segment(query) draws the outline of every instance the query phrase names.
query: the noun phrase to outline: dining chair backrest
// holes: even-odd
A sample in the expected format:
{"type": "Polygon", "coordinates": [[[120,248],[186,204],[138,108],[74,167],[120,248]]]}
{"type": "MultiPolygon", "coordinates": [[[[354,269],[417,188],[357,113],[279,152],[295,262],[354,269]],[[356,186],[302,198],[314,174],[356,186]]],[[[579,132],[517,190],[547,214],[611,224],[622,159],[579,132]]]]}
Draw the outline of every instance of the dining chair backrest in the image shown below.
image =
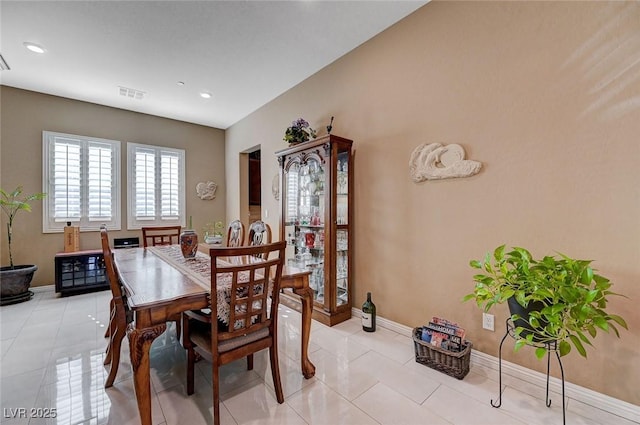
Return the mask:
{"type": "Polygon", "coordinates": [[[112,295],[110,303],[110,313],[109,326],[105,336],[110,337],[105,356],[104,364],[109,366],[109,372],[105,384],[105,389],[112,386],[118,371],[121,349],[122,340],[124,339],[128,325],[133,321],[133,315],[128,306],[125,294],[120,281],[110,246],[106,228],[103,226],[100,231],[104,262],[106,275],[112,295]]]}
{"type": "Polygon", "coordinates": [[[243,245],[244,241],[244,235],[245,231],[244,224],[239,220],[234,220],[230,223],[229,223],[227,235],[227,247],[238,247],[243,245]]]}
{"type": "Polygon", "coordinates": [[[143,243],[143,247],[163,245],[167,245],[178,244],[181,231],[181,226],[164,226],[162,227],[142,227],[143,243]]]}
{"type": "Polygon", "coordinates": [[[249,228],[247,244],[249,246],[262,245],[266,244],[270,244],[272,239],[272,235],[270,226],[266,223],[260,220],[256,220],[250,224],[249,228]]]}
{"type": "Polygon", "coordinates": [[[106,228],[102,227],[101,230],[101,241],[104,260],[105,270],[115,304],[124,303],[123,291],[119,280],[117,276],[117,270],[113,259],[113,255],[109,243],[108,234],[106,228]]]}
{"type": "MultiPolygon", "coordinates": [[[[278,293],[284,260],[285,242],[245,247],[215,249],[210,249],[212,282],[213,288],[223,278],[231,283],[229,310],[229,329],[225,332],[219,332],[211,338],[215,340],[222,341],[242,336],[270,326],[274,322],[278,314],[270,315],[270,311],[277,312],[278,293]],[[268,308],[269,296],[272,306],[268,308]],[[263,260],[255,257],[268,258],[268,260],[263,260]],[[227,259],[219,262],[219,258],[227,259]]],[[[211,306],[213,311],[217,311],[217,297],[212,297],[211,306]]]]}
{"type": "Polygon", "coordinates": [[[220,390],[220,366],[245,357],[249,371],[253,368],[253,354],[268,347],[273,381],[277,401],[283,404],[284,398],[279,370],[277,336],[278,303],[286,242],[243,247],[210,248],[211,264],[211,285],[210,314],[206,314],[201,311],[187,311],[183,317],[184,346],[187,350],[187,394],[194,394],[194,373],[196,352],[212,362],[212,372],[214,425],[220,425],[220,410],[219,406],[220,390]],[[228,325],[223,327],[220,319],[216,320],[218,308],[218,290],[221,283],[225,285],[229,283],[229,310],[228,325]]]}

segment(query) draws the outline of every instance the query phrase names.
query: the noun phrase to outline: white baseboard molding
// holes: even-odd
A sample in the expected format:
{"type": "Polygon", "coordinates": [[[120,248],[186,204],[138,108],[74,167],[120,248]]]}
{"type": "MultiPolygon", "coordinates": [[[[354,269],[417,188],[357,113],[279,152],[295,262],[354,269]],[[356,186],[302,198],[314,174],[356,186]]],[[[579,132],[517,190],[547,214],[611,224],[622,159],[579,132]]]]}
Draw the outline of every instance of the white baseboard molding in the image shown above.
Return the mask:
{"type": "MultiPolygon", "coordinates": [[[[629,403],[568,382],[565,375],[565,396],[599,409],[635,422],[640,423],[640,407],[629,403]]],[[[527,382],[545,388],[546,384],[546,374],[541,373],[507,361],[502,360],[502,373],[527,382]]],[[[476,350],[471,351],[471,364],[481,366],[498,371],[498,358],[476,350]]],[[[376,322],[378,326],[412,338],[413,328],[406,326],[378,316],[376,322]]],[[[562,384],[559,378],[551,377],[549,383],[549,390],[559,394],[562,394],[562,384]]],[[[361,317],[362,311],[352,307],[352,314],[356,317],[361,317]]]]}
{"type": "Polygon", "coordinates": [[[33,291],[34,292],[54,292],[55,290],[55,285],[51,284],[52,285],[46,285],[30,287],[29,289],[33,291]]]}

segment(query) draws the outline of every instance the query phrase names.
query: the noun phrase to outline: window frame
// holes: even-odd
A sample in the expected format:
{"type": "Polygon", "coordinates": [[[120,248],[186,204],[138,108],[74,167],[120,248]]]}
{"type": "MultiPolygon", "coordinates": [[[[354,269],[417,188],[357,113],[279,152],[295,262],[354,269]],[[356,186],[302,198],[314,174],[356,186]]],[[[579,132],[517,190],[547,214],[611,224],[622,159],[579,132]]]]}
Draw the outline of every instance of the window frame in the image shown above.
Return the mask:
{"type": "MultiPolygon", "coordinates": [[[[186,198],[185,194],[186,190],[186,151],[182,149],[128,142],[127,149],[127,230],[138,230],[143,227],[154,226],[174,226],[179,225],[185,228],[186,220],[186,198]],[[179,203],[178,219],[170,219],[159,217],[154,218],[156,219],[142,220],[135,217],[135,202],[134,198],[136,190],[136,184],[135,167],[136,153],[138,149],[143,149],[149,151],[153,151],[156,155],[156,167],[161,160],[162,152],[169,152],[178,156],[178,170],[179,181],[178,185],[179,203]]],[[[156,168],[155,177],[155,188],[157,195],[161,190],[161,180],[160,169],[156,168]]],[[[161,196],[156,195],[156,211],[161,211],[161,196]]]]}
{"type": "Polygon", "coordinates": [[[43,191],[48,194],[43,200],[43,233],[62,233],[67,222],[71,221],[73,225],[79,226],[81,232],[99,231],[103,223],[110,230],[121,230],[121,166],[121,141],[49,131],[42,131],[43,146],[43,191]],[[52,147],[58,138],[76,141],[80,146],[80,183],[81,187],[80,204],[81,213],[79,218],[68,218],[58,221],[54,218],[55,198],[53,189],[54,181],[52,174],[54,170],[52,166],[52,147]],[[88,150],[91,143],[108,145],[111,149],[112,160],[111,179],[111,203],[111,219],[90,219],[88,215],[88,150]]]}

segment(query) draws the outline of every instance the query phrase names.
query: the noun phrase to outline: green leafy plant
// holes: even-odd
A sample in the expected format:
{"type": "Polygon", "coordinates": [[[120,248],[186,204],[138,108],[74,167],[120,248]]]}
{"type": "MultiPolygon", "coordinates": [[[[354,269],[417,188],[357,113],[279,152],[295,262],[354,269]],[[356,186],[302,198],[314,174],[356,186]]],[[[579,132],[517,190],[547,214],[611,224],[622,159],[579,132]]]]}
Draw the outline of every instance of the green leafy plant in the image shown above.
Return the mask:
{"type": "Polygon", "coordinates": [[[474,291],[464,297],[463,302],[473,299],[485,312],[490,310],[493,305],[503,303],[513,297],[520,306],[527,307],[533,303],[539,303],[541,309],[530,313],[528,318],[513,313],[511,318],[515,324],[520,319],[526,320],[533,333],[526,332],[524,327],[516,326],[514,331],[516,338],[515,351],[529,344],[537,346],[536,355],[540,359],[548,352],[545,343],[556,342],[559,353],[562,357],[570,352],[573,345],[582,357],[587,357],[585,345],[592,345],[591,339],[595,338],[598,330],[608,332],[612,328],[617,337],[621,337],[615,324],[627,329],[627,325],[623,317],[605,312],[609,295],[620,295],[610,290],[612,284],[609,279],[595,273],[590,265],[592,261],[574,259],[562,254],[555,256],[546,256],[540,260],[533,259],[529,251],[523,248],[515,247],[509,252],[505,252],[505,245],[497,247],[492,253],[487,253],[483,260],[471,260],[470,266],[483,272],[474,276],[475,286],[474,291]]]}
{"type": "Polygon", "coordinates": [[[30,195],[21,196],[23,191],[22,185],[18,187],[10,193],[0,188],[0,205],[2,209],[6,214],[8,218],[7,226],[8,246],[10,266],[13,270],[14,267],[12,251],[12,230],[13,224],[16,214],[20,211],[24,211],[31,212],[31,207],[30,202],[36,200],[42,200],[46,195],[46,193],[37,193],[30,195]]]}
{"type": "Polygon", "coordinates": [[[216,221],[212,223],[208,223],[203,227],[203,231],[205,236],[215,236],[222,237],[223,235],[224,223],[221,221],[216,221]]]}

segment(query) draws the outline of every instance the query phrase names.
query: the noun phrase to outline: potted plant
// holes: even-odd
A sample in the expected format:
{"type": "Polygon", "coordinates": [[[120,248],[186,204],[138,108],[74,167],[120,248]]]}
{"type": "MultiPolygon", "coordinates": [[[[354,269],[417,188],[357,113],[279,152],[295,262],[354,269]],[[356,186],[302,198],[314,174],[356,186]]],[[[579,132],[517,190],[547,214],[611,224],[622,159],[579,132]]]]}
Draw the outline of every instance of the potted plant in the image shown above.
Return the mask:
{"type": "Polygon", "coordinates": [[[212,244],[219,244],[222,242],[223,236],[222,230],[224,229],[224,225],[222,221],[217,221],[213,223],[208,223],[203,227],[205,243],[212,244]]]}
{"type": "Polygon", "coordinates": [[[291,126],[286,129],[285,134],[283,140],[288,142],[290,146],[305,142],[312,138],[316,138],[316,131],[310,127],[309,123],[302,118],[296,119],[298,120],[293,121],[291,126]]]}
{"type": "Polygon", "coordinates": [[[612,329],[618,337],[620,336],[615,324],[627,329],[627,325],[623,317],[606,312],[609,295],[619,295],[610,290],[612,284],[609,279],[595,273],[590,265],[592,261],[574,259],[562,254],[558,256],[546,256],[540,260],[535,260],[527,249],[516,247],[505,253],[505,244],[496,248],[493,253],[487,253],[483,261],[471,260],[470,266],[483,272],[474,276],[475,288],[473,292],[465,296],[462,301],[475,300],[477,305],[488,312],[494,304],[509,302],[516,340],[515,351],[528,344],[537,345],[536,356],[541,359],[546,353],[549,342],[556,342],[560,356],[570,353],[572,344],[582,356],[586,357],[585,344],[590,346],[599,329],[606,332],[612,329]],[[513,311],[521,306],[533,311],[513,311]]]}
{"type": "Polygon", "coordinates": [[[22,195],[23,190],[22,186],[19,186],[10,193],[0,188],[0,206],[8,218],[7,227],[8,248],[10,265],[1,267],[0,269],[1,291],[0,295],[1,297],[0,305],[8,304],[25,301],[31,298],[33,294],[29,291],[30,283],[37,268],[35,265],[14,265],[12,249],[13,233],[13,225],[16,214],[20,211],[31,211],[30,201],[43,199],[46,195],[45,193],[37,193],[30,195],[22,195]]]}

